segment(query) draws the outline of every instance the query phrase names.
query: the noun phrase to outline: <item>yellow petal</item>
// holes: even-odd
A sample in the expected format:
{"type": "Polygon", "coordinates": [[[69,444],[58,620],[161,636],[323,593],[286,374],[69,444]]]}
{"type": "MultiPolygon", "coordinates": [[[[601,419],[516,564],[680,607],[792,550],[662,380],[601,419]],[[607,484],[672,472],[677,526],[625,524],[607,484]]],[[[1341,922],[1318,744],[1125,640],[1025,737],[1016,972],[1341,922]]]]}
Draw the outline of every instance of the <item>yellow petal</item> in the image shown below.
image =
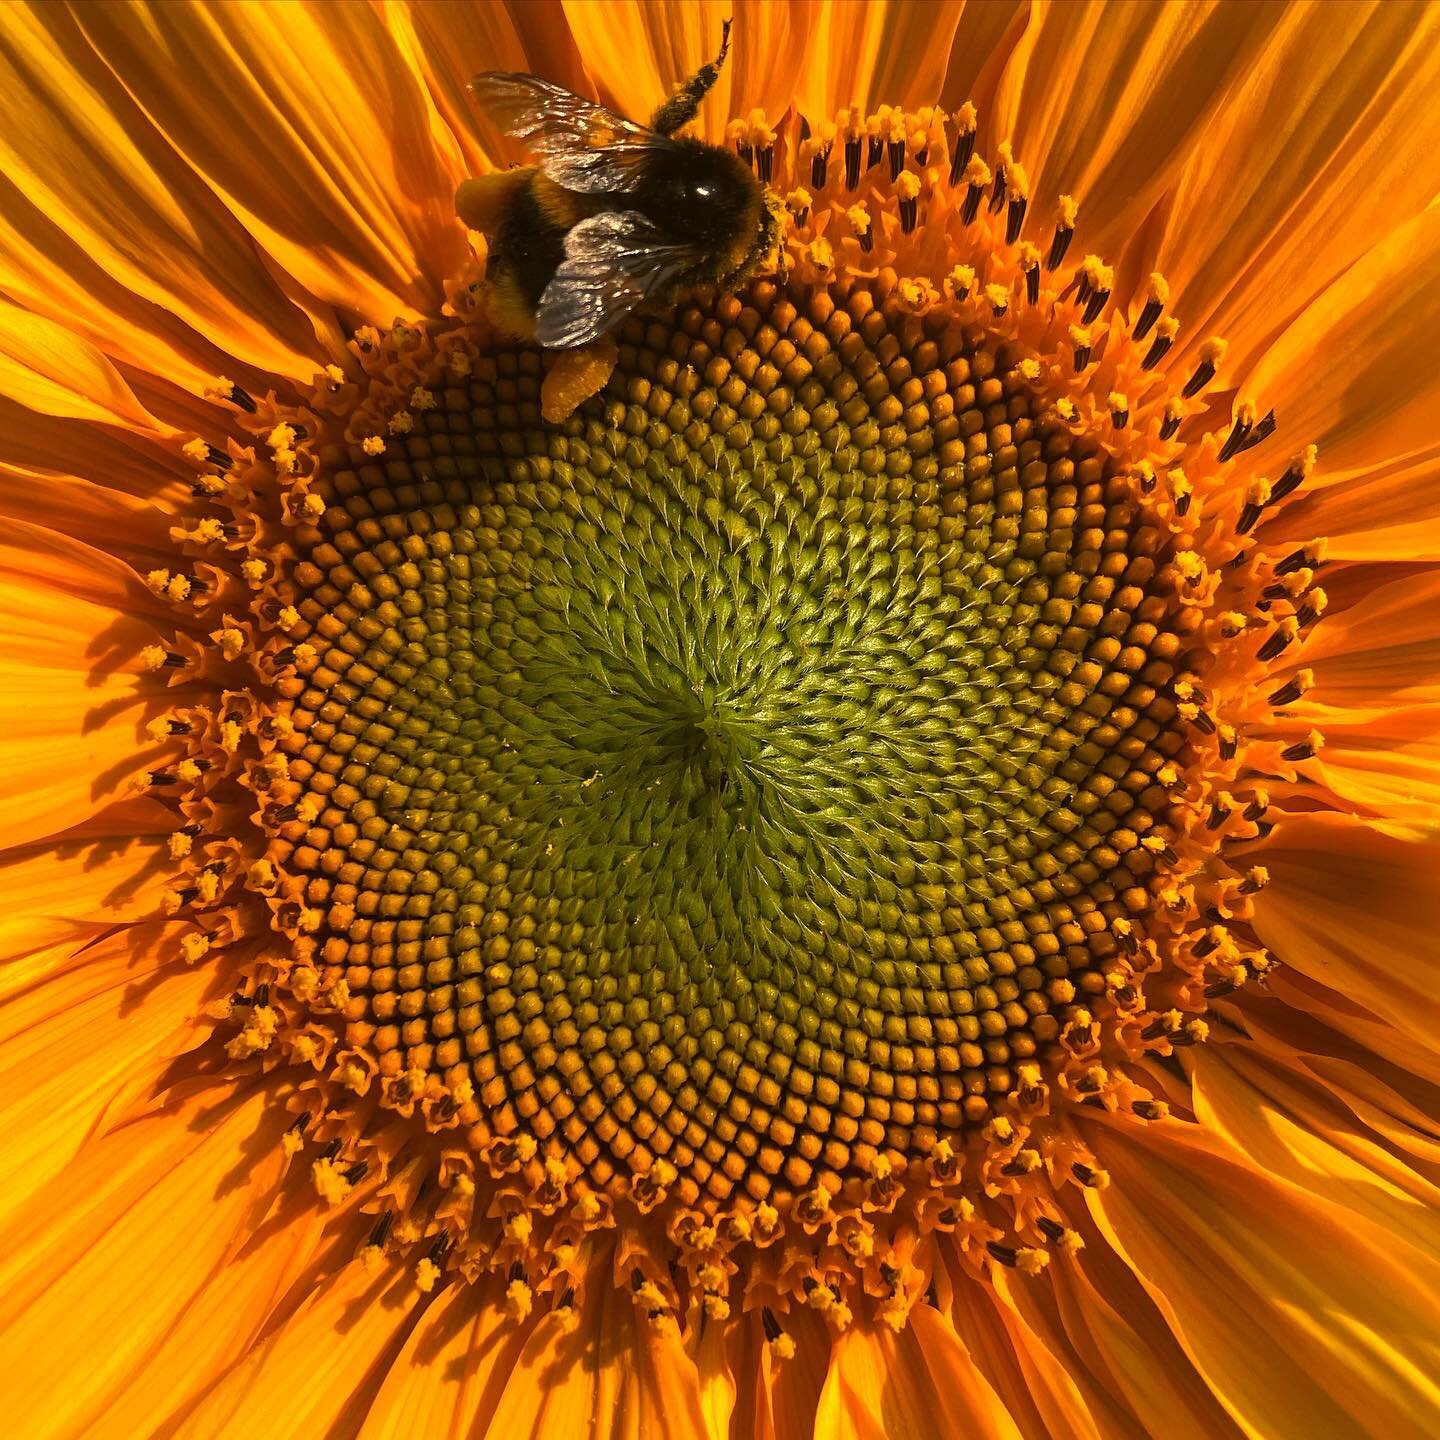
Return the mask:
{"type": "Polygon", "coordinates": [[[939,102],[953,49],[961,42],[958,33],[965,7],[950,0],[937,0],[921,5],[894,3],[851,4],[848,0],[824,0],[806,16],[795,6],[802,58],[793,87],[798,111],[813,119],[829,119],[842,107],[857,107],[866,115],[884,104],[912,109],[939,102]]]}
{"type": "Polygon", "coordinates": [[[31,971],[17,967],[16,962],[61,942],[71,942],[154,913],[174,868],[167,858],[162,838],[175,828],[175,812],[153,800],[137,798],[104,808],[84,823],[45,841],[0,851],[0,960],[6,961],[6,985],[27,981],[31,971]]]}
{"type": "Polygon", "coordinates": [[[1037,4],[1000,78],[991,135],[1010,142],[1032,181],[1031,213],[1049,219],[1059,196],[1068,193],[1080,201],[1085,248],[1114,256],[1207,136],[1212,117],[1226,100],[1228,88],[1245,72],[1280,17],[1276,8],[1202,3],[1171,5],[1037,4]]]}
{"type": "Polygon", "coordinates": [[[151,1100],[169,1062],[208,1035],[208,1026],[197,1027],[196,1018],[218,977],[204,969],[184,964],[179,952],[179,927],[153,924],[122,928],[79,950],[75,940],[63,941],[24,964],[5,968],[5,1003],[0,1012],[0,1167],[8,1179],[0,1191],[0,1219],[8,1216],[70,1162],[98,1127],[124,1117],[132,1106],[151,1100]]]}
{"type": "Polygon", "coordinates": [[[1435,445],[1434,418],[1440,402],[1440,329],[1433,321],[1440,308],[1440,208],[1432,208],[1393,229],[1291,321],[1266,349],[1244,380],[1243,391],[1277,410],[1281,428],[1255,453],[1257,465],[1271,458],[1280,464],[1304,443],[1317,444],[1328,483],[1367,476],[1377,467],[1435,445]]]}
{"type": "Polygon", "coordinates": [[[927,1304],[912,1310],[907,1328],[897,1336],[886,1327],[857,1322],[835,1339],[830,1368],[816,1414],[815,1434],[830,1440],[883,1440],[902,1435],[909,1440],[952,1440],[958,1433],[974,1440],[1021,1440],[1021,1433],[947,1320],[927,1304]]]}
{"type": "Polygon", "coordinates": [[[1339,613],[1327,615],[1294,650],[1293,665],[1314,668],[1316,685],[1309,699],[1332,706],[1366,710],[1388,705],[1428,703],[1440,700],[1440,572],[1431,569],[1386,583],[1375,583],[1385,572],[1367,571],[1369,593],[1339,613]]]}
{"type": "Polygon", "coordinates": [[[1283,819],[1259,855],[1270,874],[1270,883],[1256,898],[1255,927],[1261,939],[1284,964],[1350,998],[1433,1052],[1440,1048],[1440,999],[1435,990],[1432,959],[1434,938],[1440,931],[1440,842],[1421,843],[1388,835],[1375,825],[1332,814],[1306,814],[1283,819]]]}
{"type": "MultiPolygon", "coordinates": [[[[0,138],[0,170],[12,183],[0,204],[11,218],[7,228],[28,249],[6,262],[32,293],[49,292],[57,313],[80,312],[113,292],[108,285],[94,298],[83,287],[94,266],[141,300],[178,319],[194,337],[210,337],[231,354],[262,369],[308,378],[314,366],[302,358],[310,330],[302,314],[284,298],[247,238],[131,98],[132,73],[113,71],[79,31],[81,18],[100,20],[99,9],[77,11],[43,3],[0,6],[0,79],[11,116],[0,138]],[[68,274],[60,257],[75,257],[75,247],[86,258],[68,274]],[[46,250],[55,231],[68,238],[51,254],[46,250]]],[[[222,85],[213,54],[188,61],[165,51],[151,30],[152,12],[115,11],[114,24],[129,28],[131,50],[145,54],[147,68],[164,68],[192,90],[201,106],[215,103],[222,85]]],[[[125,306],[116,337],[117,352],[162,364],[163,341],[147,349],[134,335],[143,321],[143,306],[125,306]]],[[[237,153],[247,151],[254,124],[235,124],[212,109],[202,126],[237,153]]],[[[169,339],[193,366],[209,347],[204,338],[191,350],[173,329],[169,339]]]]}
{"type": "Polygon", "coordinates": [[[663,1332],[637,1311],[628,1294],[616,1290],[607,1267],[599,1269],[586,1288],[578,1325],[568,1331],[552,1312],[533,1326],[484,1434],[492,1440],[507,1440],[516,1435],[587,1435],[599,1440],[631,1440],[654,1436],[658,1440],[686,1440],[705,1433],[697,1372],[673,1328],[663,1332]]]}
{"type": "Polygon", "coordinates": [[[727,120],[760,107],[774,124],[794,98],[794,84],[803,63],[808,7],[762,3],[734,5],[725,0],[699,0],[695,2],[621,0],[603,6],[571,1],[562,6],[577,52],[601,99],[627,117],[644,121],[678,85],[718,55],[724,21],[734,18],[729,56],[690,133],[714,143],[723,142],[727,120]]]}
{"type": "MultiPolygon", "coordinates": [[[[1440,111],[1433,99],[1440,82],[1440,12],[1424,4],[1368,3],[1288,7],[1190,154],[1166,207],[1163,236],[1141,271],[1160,270],[1171,283],[1184,329],[1171,364],[1187,372],[1194,367],[1193,348],[1217,331],[1229,339],[1228,370],[1242,375],[1273,334],[1365,253],[1380,235],[1426,208],[1434,194],[1433,158],[1440,141],[1440,111]]],[[[1292,420],[1282,407],[1282,426],[1292,420]]]]}
{"type": "Polygon", "coordinates": [[[1087,1193],[1098,1226],[1144,1284],[1210,1385],[1248,1435],[1266,1440],[1305,1440],[1322,1435],[1376,1434],[1403,1440],[1423,1440],[1440,1430],[1440,1317],[1435,1297],[1440,1268],[1394,1252],[1387,1232],[1344,1205],[1343,1193],[1330,1202],[1265,1172],[1213,1131],[1175,1121],[1118,1125],[1084,1118],[1083,1135],[1113,1179],[1107,1189],[1087,1193]]]}
{"type": "Polygon", "coordinates": [[[1314,476],[1315,490],[1288,506],[1262,529],[1266,544],[1302,544],[1322,535],[1327,539],[1327,558],[1334,560],[1408,562],[1440,561],[1440,444],[1432,444],[1409,455],[1381,461],[1333,484],[1324,468],[1314,476]]]}
{"type": "MultiPolygon", "coordinates": [[[[524,20],[524,11],[514,15],[500,4],[438,6],[409,0],[385,0],[383,12],[395,45],[427,88],[435,111],[446,127],[447,142],[456,146],[459,167],[468,175],[481,175],[495,169],[502,150],[495,147],[499,135],[486,129],[488,144],[481,140],[483,121],[467,88],[470,80],[480,71],[529,71],[559,83],[578,72],[578,61],[563,25],[545,25],[544,30],[569,48],[570,68],[557,67],[551,55],[528,56],[516,25],[524,20]]],[[[554,21],[553,10],[545,18],[554,21]]]]}
{"type": "Polygon", "coordinates": [[[1415,1250],[1418,1261],[1440,1262],[1440,1188],[1364,1132],[1331,1094],[1274,1055],[1249,1046],[1211,1044],[1197,1049],[1192,1074],[1196,1118],[1260,1166],[1326,1199],[1342,1197],[1345,1209],[1366,1217],[1388,1234],[1390,1250],[1400,1259],[1407,1248],[1415,1250]]]}
{"type": "Polygon", "coordinates": [[[394,1262],[373,1278],[360,1262],[351,1260],[310,1287],[301,1303],[227,1369],[222,1377],[173,1422],[176,1440],[248,1440],[260,1432],[269,1440],[313,1440],[316,1436],[354,1435],[408,1335],[425,1311],[428,1299],[415,1289],[411,1273],[394,1262]]]}
{"type": "Polygon", "coordinates": [[[1039,1304],[1029,1303],[1050,1292],[1046,1278],[1012,1285],[1003,1270],[987,1280],[978,1280],[966,1260],[957,1253],[948,1268],[953,1291],[943,1309],[960,1339],[1026,1440],[1045,1440],[1060,1433],[1075,1440],[1100,1440],[1102,1424],[1113,1424],[1119,1415],[1109,1398],[1099,1394],[1063,1336],[1056,1316],[1043,1315],[1039,1304]]]}
{"type": "Polygon", "coordinates": [[[120,75],[184,166],[193,168],[274,262],[319,301],[376,324],[439,307],[444,279],[466,259],[464,234],[453,214],[452,197],[461,177],[455,152],[436,148],[443,128],[423,86],[394,45],[382,14],[371,6],[277,6],[260,3],[214,6],[176,2],[145,8],[142,23],[126,10],[92,7],[77,13],[89,42],[120,75]]]}
{"type": "Polygon", "coordinates": [[[438,1295],[411,1331],[389,1367],[359,1432],[362,1440],[408,1440],[419,1435],[428,1440],[466,1440],[484,1430],[520,1356],[529,1327],[516,1324],[504,1306],[504,1278],[487,1274],[472,1284],[457,1283],[438,1295]]]}
{"type": "Polygon", "coordinates": [[[115,368],[95,346],[79,338],[63,325],[0,299],[0,393],[31,409],[49,415],[95,421],[159,433],[165,428],[143,407],[115,368]]]}
{"type": "Polygon", "coordinates": [[[135,618],[155,609],[155,600],[126,567],[109,556],[53,532],[13,520],[0,549],[0,723],[7,740],[0,754],[0,833],[14,846],[75,826],[124,792],[143,767],[150,747],[143,739],[146,687],[138,677],[140,651],[157,638],[155,622],[135,618]]]}
{"type": "Polygon", "coordinates": [[[107,1401],[229,1260],[258,1220],[257,1197],[275,1184],[276,1172],[253,1157],[278,1150],[285,1112],[266,1117],[266,1098],[253,1092],[242,1098],[208,1090],[202,1097],[175,1102],[83,1148],[70,1166],[34,1196],[9,1229],[0,1267],[0,1373],[26,1381],[7,1386],[5,1427],[12,1435],[93,1436],[107,1401]]]}
{"type": "MultiPolygon", "coordinates": [[[[1135,1419],[1114,1428],[1118,1433],[1165,1436],[1167,1440],[1231,1440],[1242,1433],[1201,1377],[1145,1289],[1093,1228],[1081,1221],[1086,1248],[1046,1271],[1055,1299],[1058,1322],[1096,1383],[1135,1419]]],[[[1010,1288],[1019,1304],[1031,1299],[1020,1286],[1010,1288]]]]}
{"type": "Polygon", "coordinates": [[[1440,813],[1440,705],[1425,705],[1368,711],[1318,706],[1297,707],[1293,729],[1297,739],[1313,727],[1321,729],[1326,743],[1310,766],[1315,776],[1346,808],[1354,807],[1372,815],[1430,822],[1440,813]]]}

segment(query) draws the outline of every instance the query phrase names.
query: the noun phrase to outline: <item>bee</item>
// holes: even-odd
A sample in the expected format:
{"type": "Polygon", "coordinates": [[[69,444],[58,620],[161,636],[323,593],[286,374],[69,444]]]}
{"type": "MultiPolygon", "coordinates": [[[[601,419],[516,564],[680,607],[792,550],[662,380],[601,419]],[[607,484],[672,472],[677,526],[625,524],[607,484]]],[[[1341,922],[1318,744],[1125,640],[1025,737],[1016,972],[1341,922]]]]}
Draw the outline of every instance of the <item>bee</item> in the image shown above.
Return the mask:
{"type": "Polygon", "coordinates": [[[757,270],[776,246],[780,232],[779,206],[737,154],[676,133],[691,121],[718,77],[728,52],[730,23],[726,21],[719,55],[682,84],[643,126],[531,74],[498,72],[481,73],[469,85],[479,105],[508,134],[525,141],[537,164],[465,181],[456,194],[457,213],[470,227],[487,234],[495,316],[509,328],[549,349],[574,349],[598,340],[638,306],[670,302],[691,287],[710,284],[733,289],[757,270]]]}

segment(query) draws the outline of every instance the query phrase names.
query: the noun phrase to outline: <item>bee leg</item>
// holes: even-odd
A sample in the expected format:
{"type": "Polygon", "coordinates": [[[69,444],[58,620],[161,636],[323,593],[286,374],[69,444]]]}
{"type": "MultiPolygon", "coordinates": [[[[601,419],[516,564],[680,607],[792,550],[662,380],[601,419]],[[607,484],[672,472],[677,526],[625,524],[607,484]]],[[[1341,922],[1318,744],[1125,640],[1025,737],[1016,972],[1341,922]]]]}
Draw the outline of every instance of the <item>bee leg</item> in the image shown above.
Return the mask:
{"type": "Polygon", "coordinates": [[[455,200],[456,213],[468,228],[492,236],[497,234],[506,213],[514,199],[527,183],[531,171],[527,168],[495,172],[463,181],[457,189],[455,200]]]}
{"type": "Polygon", "coordinates": [[[731,21],[727,19],[723,24],[721,48],[715,60],[705,65],[679,87],[674,93],[655,113],[649,127],[663,136],[674,134],[694,119],[701,103],[718,78],[728,53],[731,21]]]}

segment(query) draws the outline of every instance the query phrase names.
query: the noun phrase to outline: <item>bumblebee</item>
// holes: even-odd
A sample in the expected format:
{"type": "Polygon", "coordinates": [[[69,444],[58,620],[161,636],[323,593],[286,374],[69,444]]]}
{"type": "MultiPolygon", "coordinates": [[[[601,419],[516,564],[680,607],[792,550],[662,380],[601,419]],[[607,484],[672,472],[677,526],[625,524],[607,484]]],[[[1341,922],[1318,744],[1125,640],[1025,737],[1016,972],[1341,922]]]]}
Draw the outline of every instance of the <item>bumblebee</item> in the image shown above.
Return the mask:
{"type": "Polygon", "coordinates": [[[666,303],[692,287],[711,284],[732,289],[751,275],[774,249],[780,232],[778,206],[737,154],[675,133],[691,121],[718,77],[728,51],[730,27],[726,21],[719,55],[681,85],[644,126],[621,117],[601,106],[529,74],[494,72],[478,75],[469,86],[479,105],[506,133],[524,141],[538,164],[465,181],[456,194],[457,213],[490,240],[489,272],[497,321],[551,349],[573,349],[597,340],[640,305],[666,303]]]}

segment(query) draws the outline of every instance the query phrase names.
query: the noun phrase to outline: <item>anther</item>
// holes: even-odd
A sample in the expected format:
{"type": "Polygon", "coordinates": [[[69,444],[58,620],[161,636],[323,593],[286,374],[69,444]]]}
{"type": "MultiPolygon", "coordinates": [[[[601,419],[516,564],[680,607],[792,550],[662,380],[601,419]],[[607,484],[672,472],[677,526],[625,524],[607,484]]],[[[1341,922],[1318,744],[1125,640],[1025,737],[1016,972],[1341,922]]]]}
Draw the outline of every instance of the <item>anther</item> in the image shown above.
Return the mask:
{"type": "Polygon", "coordinates": [[[1153,327],[1161,315],[1169,297],[1169,288],[1167,283],[1159,273],[1151,273],[1149,284],[1149,294],[1132,330],[1132,337],[1137,341],[1143,340],[1153,327]]]}
{"type": "Polygon", "coordinates": [[[1323,744],[1323,737],[1319,731],[1311,730],[1305,739],[1286,747],[1281,753],[1281,758],[1290,763],[1306,760],[1314,757],[1323,744]]]}
{"type": "Polygon", "coordinates": [[[1250,434],[1240,445],[1240,452],[1248,451],[1261,443],[1276,431],[1278,423],[1273,407],[1254,427],[1250,434]]]}
{"type": "Polygon", "coordinates": [[[1168,402],[1159,429],[1159,437],[1162,441],[1171,439],[1177,432],[1184,418],[1184,408],[1180,402],[1173,400],[1168,402]]]}
{"type": "Polygon", "coordinates": [[[986,186],[989,182],[991,171],[980,156],[973,156],[967,165],[966,174],[968,185],[966,196],[961,208],[961,219],[963,224],[969,225],[976,219],[986,186]]]}
{"type": "Polygon", "coordinates": [[[1314,623],[1324,611],[1328,602],[1328,597],[1325,591],[1317,586],[1295,612],[1295,619],[1300,628],[1304,629],[1314,623]]]}
{"type": "Polygon", "coordinates": [[[1068,335],[1073,347],[1073,361],[1075,373],[1080,374],[1089,363],[1092,351],[1092,335],[1088,329],[1078,326],[1069,327],[1068,335]]]}
{"type": "Polygon", "coordinates": [[[977,108],[968,100],[954,114],[953,119],[957,127],[950,168],[949,182],[952,187],[957,186],[973,153],[977,128],[977,108]]]}
{"type": "Polygon", "coordinates": [[[1152,369],[1156,367],[1172,347],[1179,328],[1178,322],[1172,317],[1165,317],[1157,326],[1155,336],[1142,362],[1143,369],[1152,369]]]}
{"type": "Polygon", "coordinates": [[[887,144],[887,151],[889,163],[891,180],[895,181],[900,175],[904,167],[906,151],[906,144],[903,138],[896,139],[892,137],[887,144]]]}
{"type": "Polygon", "coordinates": [[[1028,206],[1028,182],[1024,170],[1016,163],[1010,169],[1007,184],[1007,194],[1008,204],[1007,213],[1006,244],[1015,244],[1021,233],[1028,206]]]}
{"type": "Polygon", "coordinates": [[[1218,337],[1212,337],[1204,342],[1201,347],[1201,359],[1190,379],[1183,388],[1181,393],[1184,398],[1193,398],[1215,375],[1226,350],[1226,342],[1218,337]]]}
{"type": "Polygon", "coordinates": [[[1314,672],[1308,668],[1301,670],[1267,696],[1268,704],[1278,707],[1287,706],[1299,700],[1314,684],[1314,672]]]}
{"type": "Polygon", "coordinates": [[[1271,495],[1271,504],[1278,503],[1292,493],[1307,478],[1314,466],[1318,451],[1312,444],[1301,455],[1291,462],[1282,476],[1273,485],[1271,495]]]}
{"type": "Polygon", "coordinates": [[[1218,460],[1222,463],[1231,459],[1241,450],[1255,426],[1254,408],[1243,404],[1238,410],[1231,430],[1220,450],[1218,460]]]}
{"type": "Polygon", "coordinates": [[[1046,263],[1047,270],[1054,271],[1062,264],[1073,237],[1078,208],[1077,202],[1071,196],[1061,196],[1058,204],[1056,225],[1046,263]]]}
{"type": "Polygon", "coordinates": [[[1114,428],[1122,430],[1128,423],[1130,414],[1128,398],[1124,394],[1117,392],[1112,392],[1107,400],[1114,428]]]}
{"type": "Polygon", "coordinates": [[[1008,142],[1003,142],[998,148],[998,155],[989,205],[989,212],[994,215],[1001,210],[1005,202],[1007,168],[1012,162],[1012,152],[1008,142]]]}
{"type": "Polygon", "coordinates": [[[1094,321],[1100,315],[1112,292],[1108,286],[1102,286],[1093,290],[1086,302],[1082,317],[1082,322],[1088,324],[1094,321]]]}
{"type": "Polygon", "coordinates": [[[912,172],[905,172],[897,178],[895,186],[902,232],[906,234],[914,233],[918,220],[918,197],[921,186],[919,178],[912,172]]]}
{"type": "Polygon", "coordinates": [[[1279,625],[1257,650],[1257,658],[1262,662],[1269,662],[1283,652],[1294,639],[1299,629],[1298,622],[1292,617],[1282,621],[1279,625]]]}
{"type": "Polygon", "coordinates": [[[1020,265],[1025,279],[1026,301],[1032,305],[1038,304],[1040,296],[1040,253],[1036,247],[1027,243],[1020,248],[1020,265]]]}
{"type": "Polygon", "coordinates": [[[852,192],[858,188],[861,172],[862,139],[858,134],[846,138],[844,149],[845,165],[845,183],[847,191],[852,192]]]}
{"type": "MultiPolygon", "coordinates": [[[[1274,572],[1277,576],[1284,576],[1305,568],[1316,568],[1322,563],[1324,552],[1324,541],[1310,543],[1291,553],[1275,565],[1274,572]]],[[[1272,503],[1274,502],[1278,481],[1277,486],[1272,489],[1272,503]]]]}
{"type": "MultiPolygon", "coordinates": [[[[1261,478],[1251,483],[1247,490],[1246,498],[1236,525],[1236,535],[1245,535],[1253,528],[1260,518],[1266,505],[1270,503],[1273,491],[1268,481],[1261,478]]],[[[1222,451],[1221,460],[1227,458],[1222,451]]]]}

